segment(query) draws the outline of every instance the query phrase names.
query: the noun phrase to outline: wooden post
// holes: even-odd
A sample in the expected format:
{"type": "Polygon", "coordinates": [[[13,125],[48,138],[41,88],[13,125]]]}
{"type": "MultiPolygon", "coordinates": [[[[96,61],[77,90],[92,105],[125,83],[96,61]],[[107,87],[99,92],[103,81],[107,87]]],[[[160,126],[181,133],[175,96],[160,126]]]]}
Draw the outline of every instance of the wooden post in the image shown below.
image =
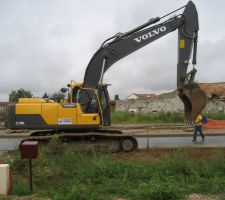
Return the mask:
{"type": "Polygon", "coordinates": [[[20,145],[21,157],[23,159],[29,159],[29,181],[30,191],[33,192],[32,175],[32,159],[36,159],[38,155],[38,141],[25,141],[20,145]]]}

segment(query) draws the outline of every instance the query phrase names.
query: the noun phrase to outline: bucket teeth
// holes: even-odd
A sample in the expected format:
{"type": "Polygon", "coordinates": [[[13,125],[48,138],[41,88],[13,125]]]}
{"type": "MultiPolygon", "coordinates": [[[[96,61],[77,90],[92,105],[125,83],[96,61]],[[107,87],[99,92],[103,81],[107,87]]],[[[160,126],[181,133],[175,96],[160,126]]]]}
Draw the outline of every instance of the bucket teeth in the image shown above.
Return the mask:
{"type": "Polygon", "coordinates": [[[200,113],[202,112],[206,105],[207,101],[207,97],[204,91],[200,88],[198,84],[194,83],[186,85],[185,85],[183,89],[178,92],[178,95],[184,104],[185,118],[185,122],[189,123],[190,124],[195,122],[195,120],[200,113]]]}

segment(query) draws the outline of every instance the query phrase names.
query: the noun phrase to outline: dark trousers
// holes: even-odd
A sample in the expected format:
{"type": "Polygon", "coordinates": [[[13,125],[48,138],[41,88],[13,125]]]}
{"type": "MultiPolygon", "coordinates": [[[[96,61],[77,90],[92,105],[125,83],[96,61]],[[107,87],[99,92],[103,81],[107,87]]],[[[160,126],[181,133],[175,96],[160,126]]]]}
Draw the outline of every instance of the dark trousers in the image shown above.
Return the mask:
{"type": "Polygon", "coordinates": [[[194,128],[193,139],[196,140],[198,132],[199,132],[202,138],[204,139],[204,135],[202,130],[202,126],[201,125],[199,126],[195,125],[194,128]]]}

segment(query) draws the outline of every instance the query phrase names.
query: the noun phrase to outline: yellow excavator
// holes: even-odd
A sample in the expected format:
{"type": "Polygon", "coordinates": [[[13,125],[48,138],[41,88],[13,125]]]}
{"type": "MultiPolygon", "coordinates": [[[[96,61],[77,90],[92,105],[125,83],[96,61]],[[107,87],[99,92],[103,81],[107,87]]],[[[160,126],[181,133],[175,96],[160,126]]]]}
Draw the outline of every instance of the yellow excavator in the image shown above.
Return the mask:
{"type": "MultiPolygon", "coordinates": [[[[195,6],[193,2],[189,0],[188,4],[168,14],[161,17],[152,18],[147,22],[125,33],[119,33],[109,38],[104,42],[93,56],[86,69],[83,83],[79,83],[72,81],[67,86],[67,88],[62,88],[61,91],[68,93],[68,100],[60,103],[55,102],[47,99],[29,98],[21,98],[18,103],[9,105],[8,112],[10,129],[34,129],[38,130],[42,129],[45,131],[37,131],[32,134],[30,138],[48,138],[53,134],[58,133],[63,140],[81,139],[90,140],[95,140],[99,139],[108,140],[113,140],[117,142],[121,150],[129,151],[133,150],[138,146],[135,137],[124,135],[119,131],[113,131],[102,129],[102,127],[110,126],[110,101],[107,89],[108,84],[103,84],[103,78],[104,74],[115,62],[173,31],[178,30],[178,52],[177,75],[177,85],[178,95],[184,104],[185,120],[189,122],[194,121],[196,117],[204,108],[206,104],[207,98],[205,94],[194,81],[194,78],[197,70],[195,69],[197,49],[197,43],[199,27],[198,14],[195,6]],[[184,9],[183,13],[167,18],[169,15],[181,9],[184,9]],[[190,58],[192,58],[193,69],[187,72],[190,58]],[[167,19],[159,23],[163,18],[167,19]]],[[[161,56],[166,58],[166,55],[161,56]]]]}

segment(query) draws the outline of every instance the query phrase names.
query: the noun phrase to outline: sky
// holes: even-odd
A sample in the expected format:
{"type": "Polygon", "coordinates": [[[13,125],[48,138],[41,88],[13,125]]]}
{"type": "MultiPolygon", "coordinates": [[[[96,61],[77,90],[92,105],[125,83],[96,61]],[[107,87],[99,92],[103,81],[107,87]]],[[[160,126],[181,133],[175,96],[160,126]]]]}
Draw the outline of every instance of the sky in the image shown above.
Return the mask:
{"type": "MultiPolygon", "coordinates": [[[[122,0],[18,0],[0,0],[0,101],[7,101],[9,92],[21,88],[29,90],[36,96],[41,96],[46,92],[50,94],[58,91],[72,80],[83,82],[85,70],[91,58],[104,40],[119,32],[126,32],[146,22],[151,18],[164,15],[186,4],[187,0],[122,0]]],[[[177,31],[174,31],[117,62],[104,74],[104,82],[111,84],[109,91],[112,99],[116,93],[122,99],[133,93],[160,93],[176,89],[177,42],[177,31]]],[[[224,52],[225,42],[225,30],[224,26],[225,16],[225,0],[194,0],[199,16],[199,23],[200,27],[198,43],[197,71],[196,82],[225,82],[225,56],[224,52]]]]}

